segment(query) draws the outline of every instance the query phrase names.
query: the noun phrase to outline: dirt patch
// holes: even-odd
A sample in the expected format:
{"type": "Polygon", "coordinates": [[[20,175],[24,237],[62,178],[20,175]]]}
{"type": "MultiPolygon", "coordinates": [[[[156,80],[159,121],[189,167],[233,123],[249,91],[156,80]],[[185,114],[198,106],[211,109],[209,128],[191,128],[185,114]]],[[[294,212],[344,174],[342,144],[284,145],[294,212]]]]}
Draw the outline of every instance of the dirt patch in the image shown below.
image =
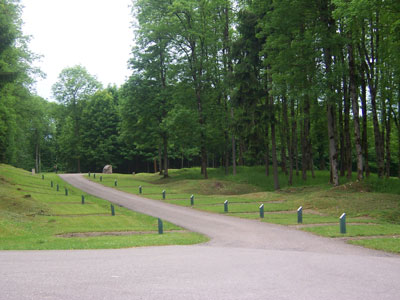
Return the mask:
{"type": "MultiPolygon", "coordinates": [[[[309,224],[305,224],[289,225],[289,227],[301,228],[310,227],[330,226],[337,224],[340,222],[333,222],[331,223],[321,223],[309,224]]],[[[376,225],[378,224],[372,223],[345,223],[348,225],[369,225],[371,226],[376,225]]]]}
{"type": "MultiPolygon", "coordinates": [[[[56,235],[56,237],[68,238],[81,237],[89,237],[110,236],[119,236],[134,235],[151,234],[158,233],[158,231],[117,231],[113,232],[93,232],[69,233],[56,235]]],[[[177,232],[182,233],[189,232],[186,230],[171,230],[169,231],[163,231],[166,232],[177,232]]]]}
{"type": "Polygon", "coordinates": [[[350,240],[363,240],[370,239],[387,238],[400,238],[400,235],[377,235],[373,236],[367,236],[349,237],[340,237],[335,239],[345,240],[347,241],[350,240]]]}
{"type": "MultiPolygon", "coordinates": [[[[71,204],[82,205],[81,201],[77,201],[73,202],[49,202],[49,204],[54,205],[60,205],[71,204]]],[[[87,202],[85,201],[84,205],[91,205],[92,203],[87,202]]]]}
{"type": "Polygon", "coordinates": [[[49,216],[58,217],[76,217],[93,216],[109,216],[112,214],[108,213],[93,213],[91,214],[52,214],[49,216]]]}
{"type": "Polygon", "coordinates": [[[215,182],[214,187],[218,189],[220,189],[224,188],[224,185],[220,182],[215,182]]]}
{"type": "Polygon", "coordinates": [[[359,182],[348,182],[350,183],[343,184],[333,188],[331,189],[335,190],[339,190],[346,191],[363,193],[366,192],[371,192],[371,191],[367,185],[363,183],[359,182]]]}

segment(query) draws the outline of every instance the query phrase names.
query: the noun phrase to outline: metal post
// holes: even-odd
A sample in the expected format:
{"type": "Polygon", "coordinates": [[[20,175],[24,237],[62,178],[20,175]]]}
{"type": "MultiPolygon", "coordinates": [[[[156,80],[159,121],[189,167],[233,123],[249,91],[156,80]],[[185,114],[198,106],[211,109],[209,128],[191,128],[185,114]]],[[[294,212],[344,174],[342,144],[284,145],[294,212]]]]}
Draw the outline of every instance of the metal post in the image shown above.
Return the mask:
{"type": "Polygon", "coordinates": [[[65,195],[68,196],[68,190],[69,189],[65,188],[65,195]]]}
{"type": "Polygon", "coordinates": [[[191,195],[190,200],[191,206],[195,205],[194,204],[194,195],[191,195]]]}
{"type": "Polygon", "coordinates": [[[114,216],[115,216],[115,211],[114,206],[115,205],[111,204],[111,215],[114,216]]]}
{"type": "Polygon", "coordinates": [[[340,218],[340,233],[345,234],[346,234],[346,213],[343,213],[340,218]]]}
{"type": "Polygon", "coordinates": [[[81,197],[81,204],[83,205],[85,202],[85,198],[83,194],[81,197]]]}
{"type": "Polygon", "coordinates": [[[159,234],[163,234],[163,223],[161,219],[159,217],[158,220],[158,232],[159,234]]]}
{"type": "Polygon", "coordinates": [[[96,174],[94,172],[93,177],[95,180],[96,178],[96,174]]]}
{"type": "Polygon", "coordinates": [[[164,201],[166,197],[166,192],[164,189],[162,192],[162,197],[164,201]]]}
{"type": "Polygon", "coordinates": [[[260,218],[264,218],[264,204],[261,204],[259,208],[260,216],[260,218]]]}
{"type": "Polygon", "coordinates": [[[88,171],[88,177],[92,176],[91,175],[90,171],[89,173],[88,171]]]}
{"type": "Polygon", "coordinates": [[[303,219],[302,212],[303,209],[302,206],[300,206],[297,211],[297,222],[300,223],[298,224],[303,223],[303,219]]]}
{"type": "Polygon", "coordinates": [[[224,212],[228,212],[228,200],[225,200],[224,203],[224,212]]]}
{"type": "Polygon", "coordinates": [[[139,186],[139,194],[142,194],[142,186],[139,186]]]}
{"type": "Polygon", "coordinates": [[[115,180],[114,185],[116,188],[117,184],[117,180],[115,180]]]}

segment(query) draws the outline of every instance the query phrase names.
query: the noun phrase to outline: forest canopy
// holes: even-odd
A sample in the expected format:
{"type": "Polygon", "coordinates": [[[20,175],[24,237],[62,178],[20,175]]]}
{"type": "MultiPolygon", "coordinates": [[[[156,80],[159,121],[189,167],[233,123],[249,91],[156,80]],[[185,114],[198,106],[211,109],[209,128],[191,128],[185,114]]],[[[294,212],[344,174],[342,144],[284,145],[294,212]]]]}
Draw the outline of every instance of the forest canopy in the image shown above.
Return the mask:
{"type": "Polygon", "coordinates": [[[373,172],[380,177],[400,176],[400,2],[393,0],[324,0],[320,1],[298,0],[267,1],[263,0],[232,1],[228,0],[132,0],[132,17],[136,39],[129,64],[132,74],[121,87],[109,86],[105,88],[81,65],[65,67],[53,87],[55,102],[48,102],[32,92],[31,84],[38,71],[31,66],[36,56],[29,51],[28,40],[21,32],[21,8],[17,1],[0,0],[0,162],[27,169],[36,168],[37,172],[59,170],[70,172],[100,171],[104,165],[111,164],[118,172],[157,171],[168,177],[168,169],[198,166],[206,179],[208,167],[225,168],[226,174],[236,173],[236,165],[264,165],[266,176],[274,176],[276,190],[280,187],[278,172],[285,173],[290,185],[295,175],[306,179],[314,174],[314,170],[330,170],[332,184],[338,185],[342,176],[350,178],[355,171],[358,181],[373,172]]]}

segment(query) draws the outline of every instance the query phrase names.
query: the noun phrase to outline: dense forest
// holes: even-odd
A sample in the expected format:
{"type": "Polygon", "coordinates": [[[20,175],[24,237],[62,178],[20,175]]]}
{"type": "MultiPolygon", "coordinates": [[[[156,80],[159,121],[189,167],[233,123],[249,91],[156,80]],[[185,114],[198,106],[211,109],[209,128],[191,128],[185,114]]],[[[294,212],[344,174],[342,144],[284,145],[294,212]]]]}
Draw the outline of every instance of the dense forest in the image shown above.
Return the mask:
{"type": "Polygon", "coordinates": [[[52,88],[56,102],[48,102],[34,94],[32,87],[33,79],[42,74],[31,66],[36,56],[28,50],[29,39],[21,33],[21,7],[16,0],[0,0],[0,162],[27,169],[35,168],[37,172],[58,170],[70,172],[100,171],[105,164],[112,164],[116,172],[159,172],[168,177],[168,168],[200,166],[205,179],[209,167],[225,168],[226,174],[235,174],[237,165],[265,165],[265,174],[275,178],[275,188],[279,189],[278,172],[286,173],[290,185],[294,176],[300,176],[305,180],[314,175],[314,170],[330,170],[332,184],[338,185],[341,177],[356,173],[359,180],[373,172],[380,177],[400,176],[400,2],[396,0],[283,0],[279,1],[257,0],[132,0],[132,18],[136,39],[129,64],[132,71],[130,78],[121,87],[109,86],[105,88],[81,65],[65,68],[52,88]]]}

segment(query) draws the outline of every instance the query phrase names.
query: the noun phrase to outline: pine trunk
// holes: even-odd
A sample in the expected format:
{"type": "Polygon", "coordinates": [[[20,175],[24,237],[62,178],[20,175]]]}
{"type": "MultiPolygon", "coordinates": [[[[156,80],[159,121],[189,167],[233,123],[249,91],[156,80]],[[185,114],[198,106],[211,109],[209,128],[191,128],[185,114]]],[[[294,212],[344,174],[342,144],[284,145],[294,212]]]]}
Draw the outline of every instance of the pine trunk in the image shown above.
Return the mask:
{"type": "Polygon", "coordinates": [[[287,141],[288,136],[287,131],[288,118],[287,111],[287,101],[286,96],[282,97],[282,116],[283,122],[280,122],[280,126],[281,144],[281,166],[282,172],[288,175],[288,173],[286,165],[287,159],[286,155],[287,141]]]}
{"type": "Polygon", "coordinates": [[[351,151],[352,149],[350,133],[350,104],[348,88],[347,82],[347,78],[344,78],[344,128],[345,150],[345,158],[346,162],[347,178],[351,180],[352,174],[352,155],[351,151]]]}
{"type": "Polygon", "coordinates": [[[368,156],[368,145],[367,124],[367,99],[366,82],[364,70],[362,72],[361,89],[362,95],[361,93],[362,114],[362,146],[364,159],[365,169],[365,174],[368,178],[370,174],[368,156]]]}
{"type": "Polygon", "coordinates": [[[291,103],[290,107],[291,123],[291,137],[289,143],[288,142],[289,148],[289,185],[293,185],[293,170],[294,164],[293,160],[295,151],[295,147],[296,137],[295,139],[296,133],[296,124],[295,115],[294,100],[292,100],[291,103]]]}
{"type": "Polygon", "coordinates": [[[232,173],[234,175],[236,175],[236,144],[234,132],[233,126],[234,118],[234,112],[232,107],[231,109],[231,113],[232,131],[232,170],[233,168],[232,173]]]}
{"type": "Polygon", "coordinates": [[[345,173],[346,166],[345,149],[344,135],[343,124],[343,107],[342,98],[338,103],[338,121],[339,141],[339,153],[340,157],[339,164],[340,176],[343,177],[345,173]]]}
{"type": "Polygon", "coordinates": [[[390,176],[391,157],[390,143],[391,139],[390,134],[391,136],[391,115],[389,111],[387,118],[386,125],[386,177],[389,178],[390,176]]]}
{"type": "MultiPolygon", "coordinates": [[[[265,135],[266,133],[265,153],[265,175],[268,176],[269,176],[270,172],[269,171],[270,160],[269,159],[270,154],[269,151],[269,127],[267,122],[266,126],[266,130],[265,135]]],[[[268,112],[268,107],[267,110],[268,112]]]]}
{"type": "Polygon", "coordinates": [[[354,58],[353,46],[350,42],[347,47],[349,58],[349,82],[350,96],[352,104],[352,108],[354,121],[354,126],[355,142],[357,157],[357,180],[363,180],[363,159],[361,142],[360,127],[359,112],[359,108],[357,90],[357,83],[355,63],[354,58]]]}
{"type": "Polygon", "coordinates": [[[271,132],[272,152],[273,168],[274,186],[275,190],[279,190],[280,188],[279,184],[278,171],[278,164],[277,157],[276,144],[275,123],[274,101],[272,95],[270,98],[270,105],[271,119],[270,117],[271,123],[271,132]]]}
{"type": "Polygon", "coordinates": [[[168,142],[167,135],[165,132],[163,135],[163,151],[164,169],[164,173],[163,177],[166,178],[169,176],[168,171],[168,142]]]}

